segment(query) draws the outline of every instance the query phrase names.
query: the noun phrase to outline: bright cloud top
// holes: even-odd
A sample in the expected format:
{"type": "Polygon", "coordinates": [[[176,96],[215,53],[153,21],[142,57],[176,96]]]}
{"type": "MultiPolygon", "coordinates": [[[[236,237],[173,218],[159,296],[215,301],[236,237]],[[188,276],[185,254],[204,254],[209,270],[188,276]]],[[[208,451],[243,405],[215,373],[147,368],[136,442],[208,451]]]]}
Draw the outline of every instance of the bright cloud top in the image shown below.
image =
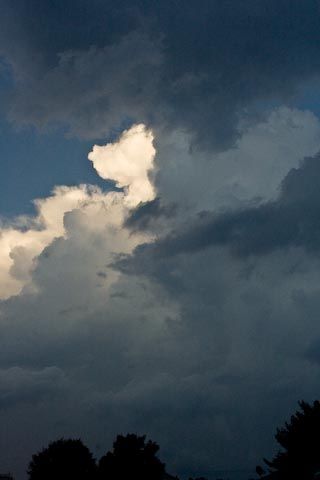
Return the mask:
{"type": "Polygon", "coordinates": [[[142,202],[146,202],[155,199],[155,190],[153,185],[150,181],[148,174],[154,167],[153,161],[156,153],[153,143],[153,133],[142,124],[134,126],[130,129],[123,132],[118,142],[114,143],[110,143],[104,146],[94,146],[93,150],[89,153],[88,157],[92,162],[94,167],[100,176],[105,179],[114,180],[118,188],[124,188],[126,195],[125,201],[128,206],[135,206],[142,202]]]}
{"type": "Polygon", "coordinates": [[[5,299],[20,293],[23,288],[29,291],[35,288],[31,280],[31,274],[36,265],[37,258],[43,251],[55,238],[68,236],[65,218],[67,213],[79,210],[85,214],[88,230],[92,223],[97,230],[97,223],[105,228],[106,247],[111,253],[119,250],[119,245],[122,253],[129,253],[141,240],[146,241],[146,237],[141,235],[131,235],[121,227],[130,209],[140,203],[153,199],[155,195],[155,190],[147,174],[153,167],[153,161],[155,154],[152,132],[147,130],[143,124],[133,126],[122,134],[119,141],[102,146],[95,146],[89,157],[98,173],[102,178],[116,181],[117,187],[124,187],[124,192],[113,192],[103,193],[99,188],[85,185],[80,185],[75,187],[61,186],[55,187],[52,196],[34,201],[38,213],[33,217],[22,217],[0,229],[0,299],[5,299]],[[103,212],[103,222],[101,222],[101,212],[103,212]]]}

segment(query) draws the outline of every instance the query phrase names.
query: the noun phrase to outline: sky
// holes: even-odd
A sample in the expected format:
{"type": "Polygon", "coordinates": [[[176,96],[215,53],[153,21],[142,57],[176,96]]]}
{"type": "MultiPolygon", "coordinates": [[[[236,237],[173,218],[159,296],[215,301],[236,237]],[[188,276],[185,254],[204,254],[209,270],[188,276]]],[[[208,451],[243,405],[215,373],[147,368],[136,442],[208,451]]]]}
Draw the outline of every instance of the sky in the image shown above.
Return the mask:
{"type": "Polygon", "coordinates": [[[0,0],[0,339],[0,467],[24,480],[31,455],[57,437],[81,437],[99,459],[119,432],[144,434],[160,444],[160,455],[170,473],[183,477],[212,476],[215,469],[251,469],[276,452],[275,431],[296,409],[298,400],[312,401],[320,397],[320,8],[318,0],[103,0],[0,0]]]}

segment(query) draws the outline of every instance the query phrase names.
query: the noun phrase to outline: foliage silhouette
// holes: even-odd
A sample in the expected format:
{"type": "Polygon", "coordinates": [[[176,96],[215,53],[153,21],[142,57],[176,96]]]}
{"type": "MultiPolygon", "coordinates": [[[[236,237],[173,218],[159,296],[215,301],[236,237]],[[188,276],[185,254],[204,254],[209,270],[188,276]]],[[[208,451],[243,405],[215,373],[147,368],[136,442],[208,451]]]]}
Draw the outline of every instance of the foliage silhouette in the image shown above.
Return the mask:
{"type": "Polygon", "coordinates": [[[28,470],[29,480],[92,480],[96,475],[96,465],[92,455],[88,448],[82,443],[80,439],[60,439],[51,443],[39,453],[33,455],[28,470]]]}
{"type": "Polygon", "coordinates": [[[256,472],[259,476],[263,476],[265,473],[265,472],[261,466],[257,466],[256,468],[256,472]]]}
{"type": "Polygon", "coordinates": [[[113,450],[109,452],[101,458],[98,467],[98,474],[99,480],[123,480],[127,478],[143,480],[162,480],[165,475],[165,465],[156,457],[159,447],[156,443],[151,441],[145,442],[145,436],[138,436],[134,434],[129,434],[125,436],[118,435],[113,445],[113,450]]]}
{"type": "Polygon", "coordinates": [[[315,401],[312,406],[306,402],[303,401],[299,402],[300,410],[291,416],[290,422],[286,422],[283,428],[278,429],[275,438],[282,448],[271,461],[264,459],[269,468],[269,475],[263,478],[268,478],[278,480],[313,480],[320,477],[320,401],[315,401]]]}
{"type": "Polygon", "coordinates": [[[204,477],[197,477],[193,479],[194,478],[190,477],[189,480],[208,480],[204,477]]]}

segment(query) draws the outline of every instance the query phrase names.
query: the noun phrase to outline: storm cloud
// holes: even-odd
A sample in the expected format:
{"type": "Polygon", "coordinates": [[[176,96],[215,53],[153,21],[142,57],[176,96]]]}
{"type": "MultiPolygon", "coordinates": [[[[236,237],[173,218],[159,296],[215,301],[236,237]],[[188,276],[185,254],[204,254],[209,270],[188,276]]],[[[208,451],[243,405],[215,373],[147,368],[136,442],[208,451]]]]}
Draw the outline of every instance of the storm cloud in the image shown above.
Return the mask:
{"type": "MultiPolygon", "coordinates": [[[[1,205],[0,240],[0,401],[1,439],[8,447],[0,453],[1,466],[23,480],[29,456],[49,441],[62,436],[82,437],[98,457],[104,453],[117,433],[138,432],[158,441],[169,472],[183,476],[212,475],[214,468],[251,468],[273,452],[273,433],[301,399],[312,400],[318,396],[320,327],[319,320],[320,246],[320,131],[319,108],[320,38],[318,2],[310,0],[182,1],[64,1],[2,0],[0,20],[0,90],[2,101],[1,120],[24,152],[31,146],[23,137],[44,141],[61,144],[61,158],[40,156],[50,178],[56,164],[70,165],[65,147],[81,146],[82,161],[100,186],[76,178],[74,184],[52,184],[52,189],[33,201],[34,213],[12,217],[6,211],[6,197],[1,205]]],[[[7,150],[16,179],[21,175],[9,136],[7,150]]],[[[25,176],[25,186],[37,183],[37,172],[25,176]]],[[[19,197],[21,187],[13,186],[13,197],[19,197]]]]}
{"type": "Polygon", "coordinates": [[[241,256],[256,255],[263,255],[278,249],[296,248],[300,247],[317,254],[320,247],[320,194],[319,187],[320,165],[320,155],[310,158],[305,158],[300,167],[290,170],[282,182],[279,198],[275,201],[220,214],[206,211],[200,212],[193,221],[176,233],[170,235],[149,248],[153,250],[153,254],[161,258],[182,253],[192,253],[215,245],[229,247],[233,253],[241,256]]]}
{"type": "Polygon", "coordinates": [[[103,137],[119,129],[127,122],[144,122],[153,127],[169,129],[183,128],[193,136],[193,142],[204,147],[222,149],[233,144],[239,135],[239,121],[251,122],[263,114],[262,103],[268,101],[290,103],[303,84],[317,80],[320,71],[319,54],[319,5],[316,0],[298,1],[254,1],[226,2],[203,0],[198,4],[182,1],[168,2],[138,1],[134,3],[124,1],[120,3],[94,1],[89,7],[86,1],[75,2],[69,1],[39,6],[38,2],[6,1],[2,2],[2,53],[12,72],[16,86],[9,110],[11,119],[19,124],[33,124],[41,128],[47,125],[63,125],[72,134],[87,138],[103,137]]]}

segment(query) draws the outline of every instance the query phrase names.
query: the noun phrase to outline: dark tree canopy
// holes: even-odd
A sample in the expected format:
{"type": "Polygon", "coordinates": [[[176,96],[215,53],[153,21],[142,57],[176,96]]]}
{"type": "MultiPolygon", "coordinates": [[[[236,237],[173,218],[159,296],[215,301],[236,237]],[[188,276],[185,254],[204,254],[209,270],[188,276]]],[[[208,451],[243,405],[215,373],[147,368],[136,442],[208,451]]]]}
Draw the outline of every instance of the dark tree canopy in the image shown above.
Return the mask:
{"type": "Polygon", "coordinates": [[[96,464],[88,448],[78,439],[60,439],[49,444],[48,447],[38,453],[33,455],[28,470],[29,480],[91,480],[95,477],[96,471],[96,464]]]}
{"type": "Polygon", "coordinates": [[[316,401],[311,405],[303,401],[299,403],[301,409],[291,416],[290,422],[286,422],[283,428],[278,429],[275,438],[282,448],[272,461],[265,460],[270,470],[271,478],[289,480],[313,480],[320,477],[320,402],[316,401]]]}
{"type": "Polygon", "coordinates": [[[122,480],[126,479],[153,480],[162,480],[165,473],[165,465],[158,459],[156,455],[159,449],[158,445],[151,441],[145,442],[145,436],[138,436],[134,434],[129,434],[125,436],[119,435],[113,445],[113,450],[101,458],[98,469],[100,480],[122,480]]]}

